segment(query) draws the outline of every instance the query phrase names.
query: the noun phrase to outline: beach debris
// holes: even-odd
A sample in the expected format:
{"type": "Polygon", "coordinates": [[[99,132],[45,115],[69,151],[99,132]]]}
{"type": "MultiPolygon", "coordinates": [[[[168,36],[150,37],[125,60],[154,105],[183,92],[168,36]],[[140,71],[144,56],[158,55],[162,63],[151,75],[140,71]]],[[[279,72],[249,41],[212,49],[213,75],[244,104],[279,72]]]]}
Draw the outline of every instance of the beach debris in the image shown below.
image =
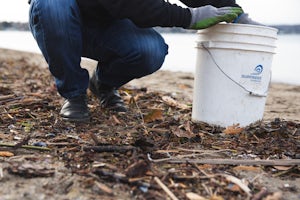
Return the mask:
{"type": "Polygon", "coordinates": [[[261,200],[262,199],[268,195],[268,189],[266,187],[262,187],[259,192],[253,195],[252,200],[261,200]]]}
{"type": "Polygon", "coordinates": [[[125,146],[109,145],[101,145],[96,146],[84,146],[83,149],[85,151],[91,151],[100,153],[103,152],[122,152],[120,153],[130,151],[135,149],[135,147],[133,146],[125,146]]]}
{"type": "Polygon", "coordinates": [[[10,157],[14,156],[14,153],[7,151],[0,151],[0,157],[10,157]]]}
{"type": "Polygon", "coordinates": [[[183,110],[187,109],[189,109],[192,107],[185,105],[187,104],[180,103],[171,97],[169,96],[162,96],[162,98],[161,96],[162,100],[170,106],[175,107],[181,109],[185,109],[183,110]]]}
{"type": "Polygon", "coordinates": [[[36,142],[32,144],[34,145],[33,146],[43,147],[47,147],[47,144],[44,142],[36,142]]]}
{"type": "Polygon", "coordinates": [[[154,177],[154,181],[161,187],[172,200],[179,200],[167,186],[157,177],[154,177]]]}
{"type": "Polygon", "coordinates": [[[148,114],[144,116],[144,121],[145,123],[152,122],[158,120],[162,120],[163,118],[163,110],[159,109],[151,109],[148,114]]]}
{"type": "Polygon", "coordinates": [[[284,197],[283,196],[282,192],[277,191],[279,192],[274,192],[274,193],[269,195],[264,198],[264,200],[280,200],[284,197]]]}
{"type": "Polygon", "coordinates": [[[11,152],[10,157],[0,157],[1,192],[18,191],[9,195],[16,195],[20,191],[32,196],[34,191],[28,190],[29,186],[38,188],[41,193],[57,195],[62,198],[80,198],[82,194],[91,199],[205,199],[214,200],[233,199],[242,200],[247,199],[280,198],[279,193],[272,193],[267,189],[268,185],[262,183],[259,179],[273,177],[272,181],[284,178],[290,185],[277,189],[284,195],[288,192],[296,195],[299,189],[298,185],[289,183],[300,176],[299,146],[300,130],[300,121],[275,118],[269,121],[262,121],[243,128],[236,124],[225,129],[205,123],[195,123],[191,121],[191,103],[176,95],[165,92],[154,92],[141,88],[120,88],[120,93],[129,105],[127,114],[118,114],[101,109],[96,98],[89,94],[89,106],[92,117],[90,123],[75,123],[62,121],[58,114],[63,99],[58,95],[49,72],[36,66],[27,64],[25,59],[6,61],[0,61],[0,152],[11,152]],[[27,184],[17,188],[7,188],[12,185],[20,185],[25,177],[27,184]],[[42,181],[37,181],[37,177],[43,177],[42,181]]]}
{"type": "Polygon", "coordinates": [[[140,160],[132,164],[125,169],[125,172],[126,176],[131,178],[134,177],[139,177],[144,176],[149,169],[149,164],[144,160],[140,160]]]}
{"type": "Polygon", "coordinates": [[[208,200],[208,199],[197,194],[192,192],[188,192],[187,194],[186,192],[186,197],[190,200],[208,200]]]}
{"type": "Polygon", "coordinates": [[[97,181],[95,181],[95,184],[101,191],[110,195],[113,195],[113,190],[106,185],[97,181]]]}
{"type": "Polygon", "coordinates": [[[21,163],[17,162],[13,162],[8,168],[9,173],[21,176],[26,178],[41,177],[50,177],[54,175],[55,173],[55,168],[51,167],[50,167],[47,165],[38,163],[24,162],[21,163]]]}
{"type": "Polygon", "coordinates": [[[228,134],[239,134],[245,129],[240,127],[239,128],[239,124],[237,124],[230,126],[226,127],[226,128],[223,132],[223,133],[228,134]]]}

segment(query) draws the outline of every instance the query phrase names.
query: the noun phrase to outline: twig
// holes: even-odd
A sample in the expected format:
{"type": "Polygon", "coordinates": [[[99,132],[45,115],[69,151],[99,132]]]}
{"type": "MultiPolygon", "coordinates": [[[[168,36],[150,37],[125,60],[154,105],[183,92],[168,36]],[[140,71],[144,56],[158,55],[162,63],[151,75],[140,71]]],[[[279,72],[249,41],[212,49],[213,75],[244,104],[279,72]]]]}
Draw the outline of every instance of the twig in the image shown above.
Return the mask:
{"type": "Polygon", "coordinates": [[[91,139],[93,140],[96,145],[99,145],[100,143],[97,137],[94,133],[91,132],[90,135],[91,139]]]}
{"type": "Polygon", "coordinates": [[[97,181],[94,182],[97,187],[102,191],[110,195],[114,194],[113,193],[112,189],[107,186],[104,184],[97,181]]]}
{"type": "Polygon", "coordinates": [[[0,96],[0,102],[3,103],[16,100],[23,98],[21,95],[21,97],[17,97],[15,94],[11,94],[9,95],[4,95],[0,96]]]}
{"type": "Polygon", "coordinates": [[[47,145],[52,146],[78,146],[78,143],[74,143],[64,142],[53,142],[55,143],[51,142],[47,142],[47,145]]]}
{"type": "Polygon", "coordinates": [[[229,152],[227,151],[232,152],[237,152],[236,150],[230,149],[226,149],[212,150],[208,150],[192,149],[187,149],[178,147],[177,149],[182,150],[180,151],[194,152],[201,153],[205,153],[209,154],[223,152],[229,152]]]}
{"type": "Polygon", "coordinates": [[[134,185],[148,187],[153,187],[149,185],[150,184],[146,182],[136,181],[130,181],[126,175],[121,173],[115,172],[111,172],[106,170],[98,169],[99,168],[95,169],[93,173],[98,176],[103,177],[103,176],[106,177],[111,178],[115,181],[124,183],[134,185]]]}
{"type": "Polygon", "coordinates": [[[4,95],[0,96],[0,101],[10,99],[15,97],[15,94],[10,94],[12,95],[4,95]]]}
{"type": "Polygon", "coordinates": [[[131,146],[124,146],[108,145],[104,145],[100,146],[84,146],[83,149],[85,151],[94,151],[99,153],[104,152],[124,152],[132,150],[133,150],[137,147],[131,146]]]}
{"type": "Polygon", "coordinates": [[[261,190],[253,196],[251,200],[260,200],[265,197],[268,193],[268,191],[266,187],[262,187],[264,188],[261,188],[261,190]]]}
{"type": "Polygon", "coordinates": [[[171,160],[167,162],[172,163],[184,163],[188,162],[200,164],[215,164],[236,165],[254,165],[273,166],[283,166],[300,165],[300,159],[284,160],[246,160],[222,159],[184,159],[182,160],[171,160]]]}
{"type": "MultiPolygon", "coordinates": [[[[173,151],[163,151],[169,156],[168,158],[156,159],[153,160],[150,155],[149,153],[148,155],[148,159],[153,162],[161,162],[171,160],[175,160],[179,159],[178,160],[191,157],[198,157],[198,158],[202,156],[202,157],[207,155],[211,155],[211,157],[220,157],[214,153],[215,152],[209,151],[205,152],[205,151],[202,153],[197,153],[187,154],[172,156],[168,153],[173,151]]],[[[159,152],[161,151],[156,151],[159,152]]]]}
{"type": "Polygon", "coordinates": [[[288,170],[280,171],[272,176],[276,177],[282,176],[289,173],[295,169],[294,167],[290,167],[288,170]]]}
{"type": "Polygon", "coordinates": [[[27,145],[29,141],[31,138],[31,134],[28,135],[20,142],[14,145],[14,148],[17,149],[23,146],[23,145],[27,145]]]}
{"type": "Polygon", "coordinates": [[[0,166],[0,179],[4,178],[3,177],[3,168],[1,164],[0,166]]]}
{"type": "Polygon", "coordinates": [[[205,183],[201,183],[202,186],[205,190],[208,195],[209,193],[209,196],[212,196],[213,194],[212,189],[208,187],[205,183]]]}
{"type": "Polygon", "coordinates": [[[279,159],[275,160],[251,160],[231,159],[178,159],[170,157],[171,158],[156,159],[152,159],[148,153],[148,159],[152,162],[156,163],[161,162],[176,163],[174,164],[187,163],[206,164],[225,165],[254,165],[273,166],[285,166],[300,165],[300,159],[282,160],[279,159]]]}
{"type": "Polygon", "coordinates": [[[141,110],[134,98],[135,97],[131,97],[130,101],[132,102],[130,103],[134,103],[134,104],[138,110],[138,114],[140,115],[141,120],[141,124],[144,129],[145,133],[148,134],[149,132],[147,129],[146,125],[145,127],[145,121],[141,110]]]}
{"type": "Polygon", "coordinates": [[[249,197],[251,197],[252,196],[250,188],[244,183],[239,179],[238,178],[228,174],[218,174],[224,177],[229,181],[239,186],[248,196],[249,197]]]}
{"type": "Polygon", "coordinates": [[[113,178],[115,180],[123,182],[128,183],[128,179],[125,174],[115,172],[111,172],[106,170],[99,169],[95,169],[94,171],[94,175],[95,174],[99,176],[103,176],[113,178]]]}
{"type": "Polygon", "coordinates": [[[22,97],[17,97],[4,99],[0,100],[1,105],[3,103],[5,103],[18,100],[25,98],[21,96],[22,97]]]}
{"type": "MultiPolygon", "coordinates": [[[[45,147],[34,146],[28,145],[23,145],[18,148],[30,149],[35,150],[49,151],[52,149],[45,147]]],[[[0,146],[6,147],[10,147],[15,148],[15,145],[14,144],[0,143],[0,146]]]]}
{"type": "Polygon", "coordinates": [[[168,188],[167,186],[163,184],[163,183],[158,177],[154,177],[154,179],[159,186],[163,189],[172,200],[179,200],[168,188]]]}
{"type": "Polygon", "coordinates": [[[156,163],[168,161],[172,160],[172,158],[171,157],[167,158],[157,159],[152,159],[150,153],[148,153],[147,156],[149,161],[156,163]]]}

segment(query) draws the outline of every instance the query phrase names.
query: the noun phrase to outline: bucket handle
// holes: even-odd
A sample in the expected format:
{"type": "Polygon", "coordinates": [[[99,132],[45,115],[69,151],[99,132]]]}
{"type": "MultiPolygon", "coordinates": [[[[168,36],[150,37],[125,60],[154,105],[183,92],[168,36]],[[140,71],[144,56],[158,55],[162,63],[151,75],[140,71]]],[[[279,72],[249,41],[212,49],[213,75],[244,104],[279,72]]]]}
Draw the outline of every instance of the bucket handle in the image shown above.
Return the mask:
{"type": "Polygon", "coordinates": [[[207,42],[201,42],[201,46],[207,51],[211,58],[214,63],[221,72],[234,83],[238,86],[244,90],[250,94],[248,95],[259,97],[267,97],[267,95],[270,84],[272,76],[272,73],[270,76],[270,80],[266,91],[262,94],[251,91],[246,88],[242,85],[236,81],[223,71],[223,70],[217,63],[215,59],[210,51],[205,44],[207,44],[207,42]]]}

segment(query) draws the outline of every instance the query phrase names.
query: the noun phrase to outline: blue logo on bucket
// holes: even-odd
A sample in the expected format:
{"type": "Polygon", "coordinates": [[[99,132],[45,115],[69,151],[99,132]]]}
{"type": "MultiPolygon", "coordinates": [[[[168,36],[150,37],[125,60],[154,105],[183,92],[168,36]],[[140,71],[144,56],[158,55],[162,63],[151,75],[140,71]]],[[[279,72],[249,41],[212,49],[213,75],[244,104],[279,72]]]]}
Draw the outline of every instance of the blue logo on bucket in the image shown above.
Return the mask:
{"type": "Polygon", "coordinates": [[[254,70],[255,72],[251,74],[254,75],[258,75],[262,73],[263,71],[263,66],[261,65],[257,65],[254,70]]]}
{"type": "Polygon", "coordinates": [[[263,71],[263,66],[260,64],[256,66],[251,74],[247,74],[247,75],[245,74],[241,75],[241,78],[248,79],[253,82],[261,82],[262,77],[261,76],[261,75],[263,71]]]}

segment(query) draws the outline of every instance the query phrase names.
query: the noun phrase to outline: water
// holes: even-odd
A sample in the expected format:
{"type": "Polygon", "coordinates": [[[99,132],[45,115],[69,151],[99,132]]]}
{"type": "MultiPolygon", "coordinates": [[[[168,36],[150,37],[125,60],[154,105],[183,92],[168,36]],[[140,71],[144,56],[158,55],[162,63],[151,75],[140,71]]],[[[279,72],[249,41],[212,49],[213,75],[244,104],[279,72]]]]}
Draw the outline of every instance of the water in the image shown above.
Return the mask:
{"type": "MultiPolygon", "coordinates": [[[[299,60],[300,44],[300,35],[279,35],[278,37],[276,53],[273,58],[272,73],[272,81],[300,85],[300,64],[299,60]]],[[[163,70],[193,72],[196,64],[196,55],[197,51],[195,47],[197,38],[197,34],[191,34],[165,33],[162,34],[169,46],[169,53],[162,68],[163,70]]],[[[31,52],[40,53],[40,51],[30,32],[8,31],[0,31],[0,47],[31,52]]]]}
{"type": "MultiPolygon", "coordinates": [[[[300,34],[298,35],[279,35],[276,46],[276,53],[273,58],[272,71],[272,81],[293,84],[300,85],[300,63],[299,59],[300,45],[300,34]]],[[[169,45],[169,54],[166,58],[163,68],[167,70],[177,71],[194,72],[195,65],[196,61],[196,55],[197,51],[195,47],[197,38],[197,35],[193,34],[163,34],[166,41],[169,45]]]]}

